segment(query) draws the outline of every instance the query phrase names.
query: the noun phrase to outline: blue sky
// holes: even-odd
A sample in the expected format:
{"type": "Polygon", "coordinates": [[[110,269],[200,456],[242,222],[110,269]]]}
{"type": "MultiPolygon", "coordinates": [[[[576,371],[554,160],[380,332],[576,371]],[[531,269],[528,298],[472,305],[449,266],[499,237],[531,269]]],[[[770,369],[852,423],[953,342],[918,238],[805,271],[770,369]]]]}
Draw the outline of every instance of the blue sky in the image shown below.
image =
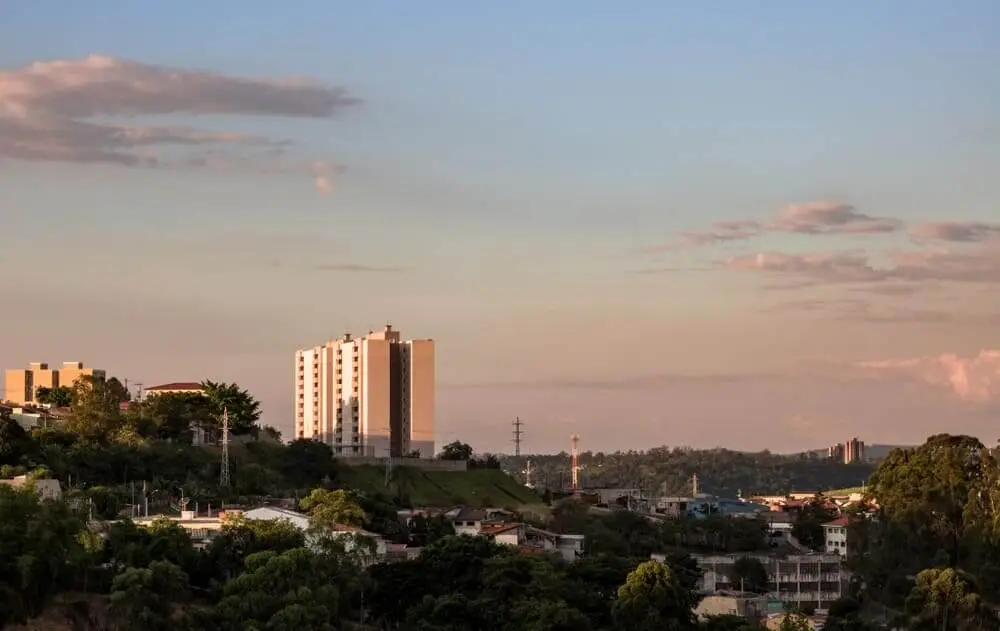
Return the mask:
{"type": "MultiPolygon", "coordinates": [[[[992,281],[960,282],[919,262],[927,289],[864,297],[867,307],[911,313],[894,326],[839,311],[866,288],[826,282],[778,293],[764,288],[780,270],[724,262],[762,250],[802,256],[859,249],[881,267],[898,252],[966,252],[967,244],[944,239],[915,245],[909,235],[923,222],[999,221],[996,174],[1000,153],[1000,6],[993,2],[886,1],[840,5],[817,2],[407,2],[355,3],[302,1],[292,9],[272,2],[152,3],[34,1],[0,6],[0,70],[16,80],[31,62],[82,60],[93,53],[154,67],[208,71],[214,76],[309,77],[362,99],[328,117],[190,116],[189,110],[140,119],[91,118],[97,122],[183,125],[292,141],[289,156],[304,163],[321,160],[343,166],[329,194],[318,194],[305,172],[261,173],[251,169],[135,168],[79,160],[23,159],[0,152],[0,215],[8,231],[21,236],[0,255],[0,265],[13,270],[0,288],[21,291],[26,313],[46,309],[79,314],[68,320],[25,317],[16,340],[4,333],[3,363],[80,358],[143,381],[236,377],[259,391],[274,424],[289,425],[291,352],[349,328],[362,331],[392,319],[406,334],[439,339],[441,433],[493,445],[490,430],[507,412],[484,412],[459,385],[518,381],[534,384],[672,375],[789,371],[809,360],[850,362],[890,357],[972,356],[991,345],[989,316],[999,307],[992,281]],[[866,216],[894,218],[904,227],[886,233],[844,230],[821,236],[777,228],[704,247],[644,251],[720,221],[749,219],[765,224],[791,204],[849,205],[866,216]],[[337,272],[319,269],[333,264],[406,269],[400,272],[337,272]],[[138,350],[165,327],[164,339],[149,356],[138,350]],[[929,315],[957,310],[975,321],[949,321],[929,315]],[[635,274],[663,268],[700,271],[635,274]]],[[[674,427],[669,419],[644,410],[646,430],[601,438],[625,446],[658,440],[663,427],[691,444],[719,439],[674,427]]],[[[522,417],[553,418],[552,400],[524,395],[522,417]]],[[[509,392],[477,393],[482,401],[511,400],[509,392]]],[[[802,414],[761,408],[761,420],[802,414]]],[[[601,423],[578,415],[581,433],[601,423]]],[[[538,448],[559,446],[561,428],[538,448]]],[[[621,409],[606,398],[586,408],[621,409]]]]}

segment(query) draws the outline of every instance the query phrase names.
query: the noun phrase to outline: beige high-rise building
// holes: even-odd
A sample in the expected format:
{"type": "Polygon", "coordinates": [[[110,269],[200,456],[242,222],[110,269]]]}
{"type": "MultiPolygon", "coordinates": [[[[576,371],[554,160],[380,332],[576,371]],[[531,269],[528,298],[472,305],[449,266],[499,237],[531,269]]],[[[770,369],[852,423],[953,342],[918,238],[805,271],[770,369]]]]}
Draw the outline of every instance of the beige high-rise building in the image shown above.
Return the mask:
{"type": "Polygon", "coordinates": [[[105,371],[86,367],[80,362],[64,362],[60,369],[51,369],[47,363],[39,362],[31,362],[27,369],[7,369],[5,375],[3,400],[20,405],[36,404],[35,396],[39,388],[72,387],[77,380],[84,376],[89,376],[101,379],[105,378],[105,371]]]}
{"type": "Polygon", "coordinates": [[[350,334],[321,346],[297,351],[295,359],[295,398],[296,437],[320,440],[330,445],[336,455],[392,456],[401,458],[417,450],[424,459],[435,455],[435,357],[433,340],[403,340],[398,332],[387,324],[385,330],[354,339],[350,334]]]}

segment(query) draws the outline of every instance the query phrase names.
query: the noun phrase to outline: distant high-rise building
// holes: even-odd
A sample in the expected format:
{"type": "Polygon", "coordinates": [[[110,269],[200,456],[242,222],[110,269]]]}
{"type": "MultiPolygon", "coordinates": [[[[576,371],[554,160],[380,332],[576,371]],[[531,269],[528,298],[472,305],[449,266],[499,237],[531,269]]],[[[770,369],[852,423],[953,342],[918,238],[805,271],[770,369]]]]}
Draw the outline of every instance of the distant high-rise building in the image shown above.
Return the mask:
{"type": "Polygon", "coordinates": [[[841,461],[846,464],[865,461],[865,444],[856,437],[854,437],[844,443],[838,443],[828,448],[828,455],[831,460],[841,461]]]}
{"type": "Polygon", "coordinates": [[[857,437],[853,437],[844,444],[844,460],[845,464],[864,461],[865,457],[865,447],[864,442],[859,440],[857,437]]]}
{"type": "Polygon", "coordinates": [[[319,440],[330,445],[336,455],[382,456],[401,457],[418,450],[421,457],[431,458],[435,452],[435,356],[433,340],[403,340],[399,332],[387,325],[382,332],[370,332],[366,337],[354,338],[349,334],[316,347],[297,351],[295,359],[295,398],[296,437],[319,440]]]}
{"type": "Polygon", "coordinates": [[[7,369],[5,375],[3,400],[20,405],[27,405],[37,403],[36,395],[39,388],[73,387],[74,383],[85,376],[103,379],[106,371],[90,368],[85,368],[82,362],[64,362],[60,369],[50,369],[49,364],[42,362],[31,362],[27,369],[7,369]]]}

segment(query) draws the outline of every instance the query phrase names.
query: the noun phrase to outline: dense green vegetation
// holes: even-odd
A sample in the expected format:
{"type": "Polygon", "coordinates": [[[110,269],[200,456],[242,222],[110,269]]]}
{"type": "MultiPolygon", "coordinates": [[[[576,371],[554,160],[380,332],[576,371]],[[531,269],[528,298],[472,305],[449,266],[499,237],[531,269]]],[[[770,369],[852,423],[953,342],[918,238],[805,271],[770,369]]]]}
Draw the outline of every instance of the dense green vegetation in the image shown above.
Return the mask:
{"type": "MultiPolygon", "coordinates": [[[[416,630],[534,631],[568,629],[756,629],[755,623],[728,615],[697,621],[691,613],[699,571],[690,553],[751,553],[772,549],[764,522],[713,515],[656,520],[628,511],[595,512],[573,499],[535,507],[538,497],[500,472],[496,457],[476,458],[462,442],[445,446],[444,459],[470,459],[470,472],[431,472],[396,466],[389,474],[377,467],[339,467],[327,446],[306,440],[281,445],[256,427],[258,408],[251,395],[231,384],[210,384],[210,395],[197,400],[180,395],[122,407],[127,394],[114,379],[78,382],[69,393],[69,416],[61,427],[26,432],[14,420],[0,420],[0,476],[54,474],[69,488],[64,501],[41,501],[30,487],[22,492],[0,485],[0,628],[29,621],[59,629],[295,630],[357,628],[416,630]],[[586,535],[586,555],[572,564],[543,554],[525,555],[482,538],[455,537],[450,522],[442,516],[401,521],[397,509],[410,505],[458,503],[520,507],[523,520],[556,532],[586,535]],[[148,498],[152,512],[170,508],[180,488],[194,502],[255,501],[265,498],[298,498],[312,520],[307,534],[288,523],[230,519],[205,549],[195,549],[188,533],[167,519],[143,529],[126,520],[103,525],[98,519],[119,517],[136,496],[148,498]],[[189,444],[193,427],[212,435],[223,408],[245,440],[232,447],[232,487],[220,490],[218,452],[189,444]],[[355,525],[395,543],[424,548],[418,559],[373,565],[374,542],[365,536],[334,535],[342,525],[355,525]],[[666,563],[648,562],[653,552],[666,554],[666,563]]],[[[828,631],[877,630],[865,613],[875,606],[894,615],[898,628],[953,631],[1000,630],[996,612],[1000,581],[1000,468],[994,456],[975,438],[941,435],[916,448],[895,450],[877,468],[763,454],[656,449],[644,453],[584,455],[585,481],[684,495],[695,472],[705,491],[723,493],[820,489],[866,482],[867,501],[850,511],[847,563],[854,573],[852,597],[831,605],[828,631]]],[[[797,539],[814,548],[822,547],[822,524],[834,516],[822,501],[809,502],[793,525],[797,539]]],[[[757,593],[768,589],[761,565],[747,559],[734,566],[730,579],[757,593]]],[[[568,461],[565,457],[533,458],[537,476],[554,476],[568,461]]],[[[801,612],[789,612],[783,630],[805,629],[801,612]]]]}
{"type": "MultiPolygon", "coordinates": [[[[579,455],[581,484],[585,487],[624,487],[641,488],[653,494],[682,496],[691,494],[693,476],[697,474],[700,491],[726,496],[804,492],[860,486],[875,470],[875,465],[866,463],[846,464],[813,456],[739,452],[725,449],[700,450],[660,447],[641,452],[636,451],[607,453],[584,452],[579,455]]],[[[520,472],[525,470],[528,458],[532,461],[533,481],[542,488],[568,488],[570,481],[570,457],[566,453],[557,455],[536,455],[503,458],[503,467],[509,471],[520,472]]]]}

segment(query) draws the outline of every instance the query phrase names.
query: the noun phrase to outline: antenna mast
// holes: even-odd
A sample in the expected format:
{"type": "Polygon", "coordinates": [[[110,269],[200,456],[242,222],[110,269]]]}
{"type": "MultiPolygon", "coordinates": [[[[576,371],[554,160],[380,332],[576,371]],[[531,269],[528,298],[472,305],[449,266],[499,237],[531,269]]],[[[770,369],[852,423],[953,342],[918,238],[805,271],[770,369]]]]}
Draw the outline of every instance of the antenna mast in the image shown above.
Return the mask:
{"type": "Polygon", "coordinates": [[[515,457],[519,457],[521,454],[521,437],[523,432],[521,428],[523,424],[518,417],[515,417],[513,424],[513,433],[514,453],[515,457]]]}
{"type": "Polygon", "coordinates": [[[579,475],[578,450],[579,436],[574,434],[571,438],[571,458],[572,490],[575,494],[579,489],[579,475]]]}
{"type": "Polygon", "coordinates": [[[220,480],[220,487],[226,489],[230,487],[230,473],[229,450],[229,423],[228,408],[224,408],[222,422],[222,458],[220,480]]]}

